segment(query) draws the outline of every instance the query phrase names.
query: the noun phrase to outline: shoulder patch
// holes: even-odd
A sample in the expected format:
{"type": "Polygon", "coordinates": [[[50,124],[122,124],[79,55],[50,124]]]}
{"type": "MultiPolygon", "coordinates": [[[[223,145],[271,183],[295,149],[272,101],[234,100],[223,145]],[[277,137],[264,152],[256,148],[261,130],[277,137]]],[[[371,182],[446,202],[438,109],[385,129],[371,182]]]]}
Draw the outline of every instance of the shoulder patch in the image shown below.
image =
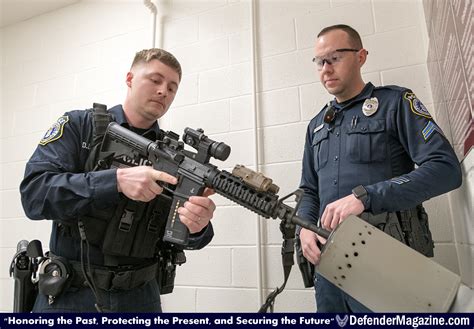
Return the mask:
{"type": "Polygon", "coordinates": [[[62,137],[64,126],[69,120],[69,116],[61,116],[47,131],[41,140],[40,140],[39,144],[44,146],[45,145],[56,140],[57,140],[62,137]]]}
{"type": "Polygon", "coordinates": [[[407,100],[409,101],[411,110],[414,114],[430,119],[432,118],[432,117],[426,108],[421,101],[417,98],[415,94],[411,92],[406,92],[403,97],[407,100]]]}
{"type": "Polygon", "coordinates": [[[398,91],[406,91],[407,89],[408,88],[398,86],[396,85],[384,85],[382,86],[378,86],[374,88],[377,90],[382,89],[386,89],[398,91]]]}

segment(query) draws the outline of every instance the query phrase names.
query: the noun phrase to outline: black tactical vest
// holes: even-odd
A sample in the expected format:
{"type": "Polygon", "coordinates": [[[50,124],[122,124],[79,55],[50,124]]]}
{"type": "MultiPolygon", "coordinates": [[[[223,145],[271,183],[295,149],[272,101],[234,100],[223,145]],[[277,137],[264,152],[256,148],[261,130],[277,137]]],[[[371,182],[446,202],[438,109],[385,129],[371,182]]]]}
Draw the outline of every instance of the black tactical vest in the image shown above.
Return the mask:
{"type": "MultiPolygon", "coordinates": [[[[148,203],[131,200],[121,194],[119,204],[113,208],[97,209],[83,216],[78,219],[84,224],[87,241],[101,248],[106,258],[122,258],[152,258],[156,256],[157,250],[163,247],[162,239],[164,228],[171,204],[171,200],[165,196],[159,196],[148,203]]],[[[108,169],[114,167],[128,167],[147,163],[147,159],[124,159],[127,149],[120,153],[120,149],[109,150],[101,148],[108,124],[113,120],[104,105],[94,103],[94,108],[90,110],[93,117],[93,133],[90,152],[85,167],[85,172],[108,169]]]]}

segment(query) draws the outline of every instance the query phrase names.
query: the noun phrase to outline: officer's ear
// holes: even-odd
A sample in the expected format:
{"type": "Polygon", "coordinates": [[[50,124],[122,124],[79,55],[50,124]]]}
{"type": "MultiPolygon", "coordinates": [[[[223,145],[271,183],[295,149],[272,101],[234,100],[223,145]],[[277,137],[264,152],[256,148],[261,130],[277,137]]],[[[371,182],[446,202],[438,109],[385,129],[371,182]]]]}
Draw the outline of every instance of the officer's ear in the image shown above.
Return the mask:
{"type": "Polygon", "coordinates": [[[365,63],[367,58],[368,52],[366,49],[362,48],[357,54],[360,67],[362,67],[365,63]]]}
{"type": "Polygon", "coordinates": [[[131,88],[131,84],[132,84],[131,82],[133,78],[133,74],[132,72],[128,72],[126,76],[126,83],[129,88],[131,88]]]}

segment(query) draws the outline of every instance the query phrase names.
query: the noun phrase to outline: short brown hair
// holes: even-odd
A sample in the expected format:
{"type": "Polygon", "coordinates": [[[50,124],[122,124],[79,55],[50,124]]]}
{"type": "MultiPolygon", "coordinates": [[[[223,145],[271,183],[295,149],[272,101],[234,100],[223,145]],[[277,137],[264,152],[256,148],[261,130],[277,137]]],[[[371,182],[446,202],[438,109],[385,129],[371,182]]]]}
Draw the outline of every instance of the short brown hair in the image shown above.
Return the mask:
{"type": "Polygon", "coordinates": [[[351,43],[351,47],[355,48],[356,49],[362,49],[363,47],[361,38],[358,32],[353,28],[347,25],[343,24],[336,24],[338,25],[334,25],[326,27],[321,30],[317,36],[318,38],[323,35],[330,31],[335,30],[341,30],[347,33],[349,37],[349,42],[351,43]]]}
{"type": "Polygon", "coordinates": [[[155,59],[170,67],[178,73],[180,81],[182,76],[182,71],[181,66],[179,62],[174,55],[165,50],[157,48],[152,48],[150,49],[145,49],[137,52],[132,63],[131,67],[133,67],[137,64],[142,63],[147,63],[155,59]]]}

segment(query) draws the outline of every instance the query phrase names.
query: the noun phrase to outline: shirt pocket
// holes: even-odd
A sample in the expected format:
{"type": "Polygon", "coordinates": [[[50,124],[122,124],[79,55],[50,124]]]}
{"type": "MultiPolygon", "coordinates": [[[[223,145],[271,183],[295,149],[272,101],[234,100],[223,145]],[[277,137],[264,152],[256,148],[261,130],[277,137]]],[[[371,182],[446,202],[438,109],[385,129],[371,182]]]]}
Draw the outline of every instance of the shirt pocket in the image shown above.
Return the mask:
{"type": "Polygon", "coordinates": [[[368,121],[364,121],[360,122],[354,127],[347,125],[346,128],[347,137],[346,142],[346,153],[349,161],[353,163],[362,163],[379,162],[384,161],[387,157],[387,143],[386,126],[384,120],[372,120],[368,121]]]}
{"type": "Polygon", "coordinates": [[[329,151],[328,138],[328,131],[326,128],[322,128],[322,129],[315,133],[312,144],[314,157],[315,169],[317,171],[325,166],[327,162],[328,158],[329,151]]]}

